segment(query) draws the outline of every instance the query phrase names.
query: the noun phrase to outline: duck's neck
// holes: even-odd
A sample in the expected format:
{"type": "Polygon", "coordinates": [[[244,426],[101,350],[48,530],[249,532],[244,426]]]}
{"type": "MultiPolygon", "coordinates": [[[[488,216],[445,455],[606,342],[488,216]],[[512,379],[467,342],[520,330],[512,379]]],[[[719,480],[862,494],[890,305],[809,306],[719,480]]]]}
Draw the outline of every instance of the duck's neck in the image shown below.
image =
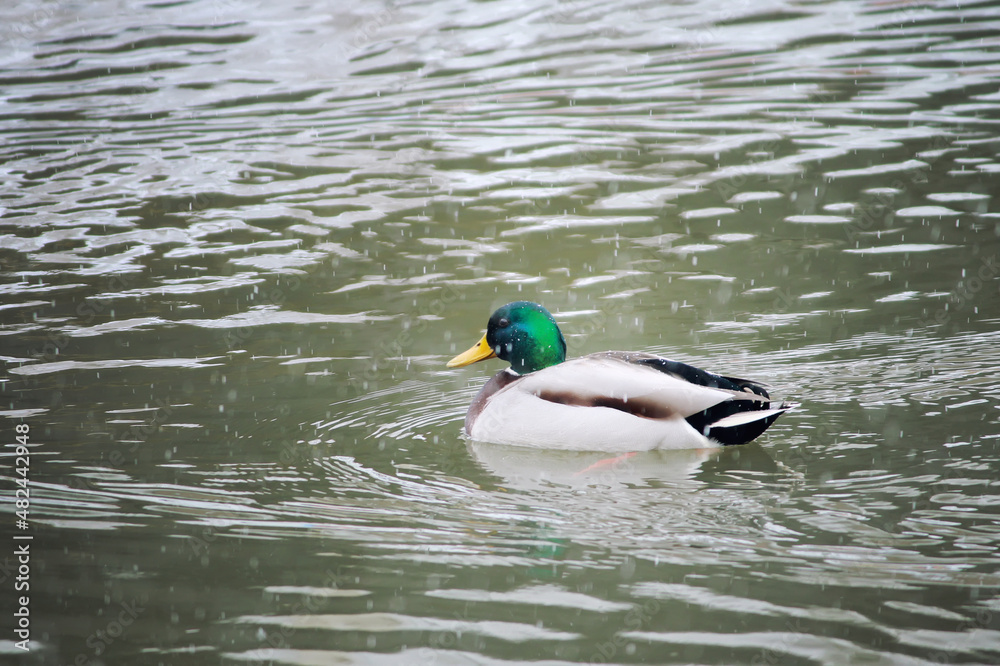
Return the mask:
{"type": "Polygon", "coordinates": [[[536,339],[536,343],[531,348],[520,354],[516,348],[511,352],[507,360],[510,362],[512,371],[519,375],[525,375],[564,362],[566,354],[566,345],[560,332],[556,328],[555,335],[546,340],[536,339]]]}

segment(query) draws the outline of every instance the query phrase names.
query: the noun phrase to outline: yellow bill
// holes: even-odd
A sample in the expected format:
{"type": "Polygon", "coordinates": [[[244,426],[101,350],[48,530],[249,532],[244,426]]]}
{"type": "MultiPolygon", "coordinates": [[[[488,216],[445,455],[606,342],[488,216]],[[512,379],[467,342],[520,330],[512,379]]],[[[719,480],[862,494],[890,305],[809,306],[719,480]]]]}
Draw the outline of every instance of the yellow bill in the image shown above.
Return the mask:
{"type": "Polygon", "coordinates": [[[478,343],[468,350],[450,360],[447,364],[448,368],[463,367],[482,360],[496,357],[496,355],[488,343],[485,334],[478,343]]]}

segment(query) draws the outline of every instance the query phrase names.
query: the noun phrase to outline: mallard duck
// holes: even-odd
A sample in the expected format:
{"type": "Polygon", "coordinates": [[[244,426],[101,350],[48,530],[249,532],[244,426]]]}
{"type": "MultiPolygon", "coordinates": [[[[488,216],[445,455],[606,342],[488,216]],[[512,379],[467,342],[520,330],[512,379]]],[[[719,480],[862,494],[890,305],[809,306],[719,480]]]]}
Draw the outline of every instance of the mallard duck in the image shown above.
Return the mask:
{"type": "Polygon", "coordinates": [[[746,443],[756,438],[793,405],[773,406],[766,390],[757,382],[714,374],[689,365],[646,353],[608,351],[566,361],[566,343],[553,316],[540,304],[520,300],[500,307],[490,317],[485,335],[476,345],[447,362],[449,369],[496,357],[511,364],[487,382],[469,406],[463,429],[472,440],[549,449],[607,451],[617,452],[662,449],[710,448],[746,443]]]}

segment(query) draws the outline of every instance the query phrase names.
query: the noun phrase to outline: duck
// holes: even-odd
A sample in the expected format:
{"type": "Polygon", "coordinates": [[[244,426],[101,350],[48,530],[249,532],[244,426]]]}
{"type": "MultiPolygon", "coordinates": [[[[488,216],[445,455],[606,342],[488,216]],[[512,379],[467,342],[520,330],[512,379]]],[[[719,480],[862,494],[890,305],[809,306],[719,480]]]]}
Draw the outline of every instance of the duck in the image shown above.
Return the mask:
{"type": "Polygon", "coordinates": [[[469,406],[464,423],[464,434],[473,441],[535,448],[586,451],[627,452],[652,450],[716,448],[744,444],[758,438],[779,416],[797,406],[789,402],[774,403],[760,382],[715,374],[681,362],[643,352],[605,351],[567,360],[567,345],[557,322],[547,309],[531,301],[515,301],[495,309],[479,342],[447,362],[447,368],[459,368],[495,357],[510,364],[485,383],[469,406]]]}

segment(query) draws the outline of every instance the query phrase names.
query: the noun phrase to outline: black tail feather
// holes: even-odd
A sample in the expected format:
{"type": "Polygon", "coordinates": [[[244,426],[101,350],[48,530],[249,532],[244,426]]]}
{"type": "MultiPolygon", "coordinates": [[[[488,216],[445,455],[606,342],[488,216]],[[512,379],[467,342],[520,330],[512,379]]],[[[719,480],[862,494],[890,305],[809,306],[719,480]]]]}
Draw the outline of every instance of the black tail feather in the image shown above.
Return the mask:
{"type": "Polygon", "coordinates": [[[783,412],[774,412],[763,418],[748,423],[727,427],[708,427],[704,434],[708,437],[726,446],[743,444],[752,441],[761,435],[783,412]]]}

